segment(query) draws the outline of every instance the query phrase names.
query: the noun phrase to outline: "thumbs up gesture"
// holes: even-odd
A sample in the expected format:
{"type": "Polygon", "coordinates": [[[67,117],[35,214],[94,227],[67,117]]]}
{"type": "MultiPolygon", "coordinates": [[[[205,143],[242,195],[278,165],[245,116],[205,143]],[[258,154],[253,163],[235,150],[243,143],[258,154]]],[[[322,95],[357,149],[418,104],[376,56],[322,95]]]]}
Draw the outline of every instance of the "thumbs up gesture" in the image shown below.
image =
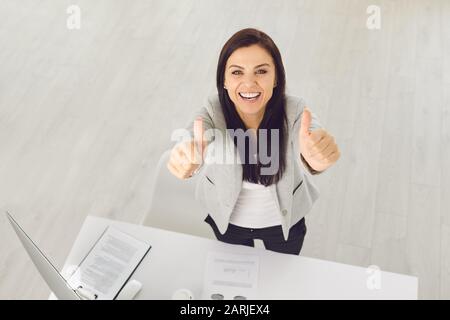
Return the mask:
{"type": "Polygon", "coordinates": [[[172,149],[170,158],[167,164],[167,167],[171,173],[180,179],[186,179],[192,176],[194,173],[200,166],[203,162],[207,142],[204,138],[203,118],[199,117],[194,122],[194,139],[190,141],[185,141],[178,144],[172,149]]]}
{"type": "Polygon", "coordinates": [[[301,125],[299,132],[300,151],[309,166],[316,171],[324,171],[336,162],[340,156],[340,152],[333,136],[331,136],[325,129],[319,129],[312,131],[309,130],[311,123],[312,116],[310,111],[306,106],[302,114],[301,125]]]}

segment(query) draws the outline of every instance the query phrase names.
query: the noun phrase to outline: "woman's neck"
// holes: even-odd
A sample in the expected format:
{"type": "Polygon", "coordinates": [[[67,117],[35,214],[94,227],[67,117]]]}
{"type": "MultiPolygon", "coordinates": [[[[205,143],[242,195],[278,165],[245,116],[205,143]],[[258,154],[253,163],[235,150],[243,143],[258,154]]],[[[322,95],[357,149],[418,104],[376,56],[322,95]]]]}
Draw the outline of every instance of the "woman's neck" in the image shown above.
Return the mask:
{"type": "Polygon", "coordinates": [[[252,129],[257,130],[263,118],[264,114],[264,112],[263,112],[259,114],[249,115],[244,115],[240,114],[240,116],[245,125],[247,129],[252,129]]]}

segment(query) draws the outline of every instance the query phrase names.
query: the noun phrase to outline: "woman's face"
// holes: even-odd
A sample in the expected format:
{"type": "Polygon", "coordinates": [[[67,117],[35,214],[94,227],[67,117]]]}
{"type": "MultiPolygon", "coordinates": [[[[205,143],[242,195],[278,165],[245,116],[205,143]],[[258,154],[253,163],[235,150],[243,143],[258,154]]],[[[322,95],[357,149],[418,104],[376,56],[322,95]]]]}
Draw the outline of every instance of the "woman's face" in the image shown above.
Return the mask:
{"type": "Polygon", "coordinates": [[[270,54],[264,49],[257,45],[250,45],[252,46],[239,48],[233,52],[227,60],[225,72],[225,86],[229,96],[233,102],[237,109],[238,114],[244,119],[257,117],[260,121],[264,114],[265,108],[272,95],[274,86],[276,85],[276,72],[274,63],[270,54]]]}

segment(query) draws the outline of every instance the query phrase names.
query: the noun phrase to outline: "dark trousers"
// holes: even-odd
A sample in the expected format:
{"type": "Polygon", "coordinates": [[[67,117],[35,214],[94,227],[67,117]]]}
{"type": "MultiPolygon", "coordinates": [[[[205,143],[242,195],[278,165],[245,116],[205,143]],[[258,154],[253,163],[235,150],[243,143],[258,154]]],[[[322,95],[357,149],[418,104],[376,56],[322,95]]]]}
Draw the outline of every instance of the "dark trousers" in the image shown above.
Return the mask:
{"type": "Polygon", "coordinates": [[[208,215],[204,221],[211,226],[218,240],[227,243],[254,247],[254,239],[261,239],[264,243],[265,249],[282,253],[299,255],[300,253],[307,230],[304,217],[290,229],[287,241],[284,238],[281,226],[276,226],[264,228],[259,228],[251,229],[229,224],[227,231],[222,235],[219,230],[213,219],[208,215]]]}

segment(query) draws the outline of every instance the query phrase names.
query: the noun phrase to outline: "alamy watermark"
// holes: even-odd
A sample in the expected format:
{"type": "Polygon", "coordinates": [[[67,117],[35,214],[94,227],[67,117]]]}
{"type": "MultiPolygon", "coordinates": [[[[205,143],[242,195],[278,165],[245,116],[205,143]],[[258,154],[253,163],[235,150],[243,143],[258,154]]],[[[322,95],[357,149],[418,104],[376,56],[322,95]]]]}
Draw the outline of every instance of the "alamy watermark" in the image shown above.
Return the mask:
{"type": "MultiPolygon", "coordinates": [[[[214,128],[205,131],[202,139],[208,143],[206,150],[206,154],[203,160],[205,164],[255,164],[259,163],[261,166],[261,175],[273,175],[277,173],[279,168],[279,155],[280,151],[279,144],[279,129],[259,129],[257,133],[251,129],[246,130],[240,129],[227,129],[224,131],[214,128]],[[270,136],[270,145],[269,142],[269,134],[270,136]]],[[[175,129],[171,136],[171,141],[179,142],[194,141],[190,131],[186,129],[175,129]]]]}
{"type": "Polygon", "coordinates": [[[67,17],[66,24],[67,29],[72,30],[79,30],[81,27],[81,10],[79,6],[77,5],[71,5],[67,7],[66,12],[66,13],[70,15],[67,17]]]}
{"type": "Polygon", "coordinates": [[[367,28],[370,30],[377,30],[381,29],[381,9],[379,6],[375,5],[371,5],[367,7],[366,12],[366,13],[370,15],[367,19],[366,24],[367,28]]]}
{"type": "Polygon", "coordinates": [[[370,274],[367,278],[366,285],[369,290],[380,290],[381,288],[381,271],[379,267],[375,265],[371,265],[366,269],[366,273],[370,274]]]}

